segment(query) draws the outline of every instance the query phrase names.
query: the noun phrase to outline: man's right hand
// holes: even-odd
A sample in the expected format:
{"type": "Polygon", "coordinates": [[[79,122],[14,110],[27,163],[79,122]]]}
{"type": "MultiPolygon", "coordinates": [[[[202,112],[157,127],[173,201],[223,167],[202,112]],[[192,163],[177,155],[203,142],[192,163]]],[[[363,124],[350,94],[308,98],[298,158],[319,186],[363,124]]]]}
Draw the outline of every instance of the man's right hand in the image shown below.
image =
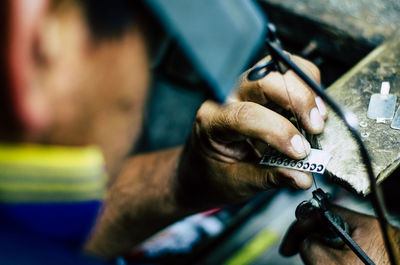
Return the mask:
{"type": "MultiPolygon", "coordinates": [[[[346,246],[341,249],[335,249],[328,246],[322,242],[319,236],[313,233],[322,223],[316,219],[307,219],[309,220],[296,221],[289,229],[281,246],[281,254],[287,256],[291,256],[299,252],[305,264],[314,265],[321,264],[325,265],[342,264],[363,264],[351,249],[346,246]]],[[[366,253],[376,264],[390,264],[385,248],[381,232],[378,221],[373,217],[361,214],[342,208],[335,207],[333,211],[349,224],[352,238],[366,253]]],[[[395,246],[399,251],[400,247],[400,230],[397,228],[392,228],[394,235],[395,246]]]]}
{"type": "MultiPolygon", "coordinates": [[[[309,134],[318,134],[322,132],[324,127],[324,121],[327,117],[327,112],[323,102],[293,71],[288,71],[283,75],[277,72],[272,72],[260,80],[254,81],[248,81],[246,72],[238,86],[238,91],[231,97],[231,101],[223,105],[210,101],[205,102],[198,111],[191,138],[184,151],[180,162],[179,181],[183,195],[180,200],[185,202],[186,206],[200,207],[215,206],[216,204],[241,202],[263,190],[288,185],[301,189],[308,189],[312,184],[312,178],[311,174],[295,170],[282,168],[261,166],[258,164],[263,151],[260,145],[264,147],[268,145],[289,157],[295,159],[301,159],[307,156],[310,151],[310,145],[303,136],[281,111],[283,110],[295,113],[299,123],[309,134]]],[[[294,55],[289,55],[292,60],[317,82],[321,81],[318,68],[310,62],[294,55]]],[[[263,60],[270,60],[269,56],[263,60]]]]}

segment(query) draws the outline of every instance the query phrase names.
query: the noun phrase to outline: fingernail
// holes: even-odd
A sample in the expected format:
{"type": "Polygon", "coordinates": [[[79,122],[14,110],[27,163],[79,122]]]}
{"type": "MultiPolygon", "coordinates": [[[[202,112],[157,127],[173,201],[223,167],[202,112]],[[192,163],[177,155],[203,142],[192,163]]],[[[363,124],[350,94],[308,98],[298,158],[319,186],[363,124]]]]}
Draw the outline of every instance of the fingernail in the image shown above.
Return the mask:
{"type": "Polygon", "coordinates": [[[296,153],[300,156],[306,156],[310,151],[310,145],[306,139],[302,136],[300,135],[296,135],[292,137],[291,142],[292,146],[296,153]]]}
{"type": "Polygon", "coordinates": [[[325,105],[323,101],[320,97],[316,97],[315,100],[316,104],[321,115],[321,116],[325,116],[327,114],[327,110],[325,105]]]}
{"type": "Polygon", "coordinates": [[[322,130],[324,126],[324,122],[318,109],[316,107],[312,109],[310,113],[310,120],[312,128],[316,131],[320,131],[322,130]]]}

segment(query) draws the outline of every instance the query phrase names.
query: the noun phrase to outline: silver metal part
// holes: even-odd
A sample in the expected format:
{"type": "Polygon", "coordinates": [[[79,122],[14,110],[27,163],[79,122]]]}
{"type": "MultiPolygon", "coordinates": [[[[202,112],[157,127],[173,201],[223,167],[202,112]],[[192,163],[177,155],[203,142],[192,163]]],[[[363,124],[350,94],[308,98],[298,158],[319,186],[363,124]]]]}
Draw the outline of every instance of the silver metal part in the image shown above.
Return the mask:
{"type": "Polygon", "coordinates": [[[373,119],[380,123],[384,123],[384,121],[392,119],[395,111],[396,102],[397,98],[395,94],[389,94],[390,86],[388,82],[383,82],[382,85],[380,94],[373,94],[371,97],[368,108],[367,116],[369,119],[373,119]]]}
{"type": "Polygon", "coordinates": [[[272,151],[271,153],[264,154],[260,162],[260,164],[264,165],[294,169],[301,171],[323,174],[329,161],[331,158],[331,154],[325,151],[317,149],[311,149],[310,154],[305,158],[301,160],[294,160],[276,151],[272,151]]]}

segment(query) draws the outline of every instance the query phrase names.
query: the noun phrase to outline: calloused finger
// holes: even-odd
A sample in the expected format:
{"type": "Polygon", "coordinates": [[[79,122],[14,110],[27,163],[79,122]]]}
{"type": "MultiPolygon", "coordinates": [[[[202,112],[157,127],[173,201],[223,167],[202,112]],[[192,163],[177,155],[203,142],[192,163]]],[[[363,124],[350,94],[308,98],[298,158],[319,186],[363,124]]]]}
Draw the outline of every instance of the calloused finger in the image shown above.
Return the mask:
{"type": "MultiPolygon", "coordinates": [[[[263,105],[268,105],[275,104],[287,110],[293,111],[300,122],[307,131],[314,134],[321,133],[324,127],[324,121],[327,117],[327,110],[321,98],[316,96],[314,92],[292,71],[287,71],[283,76],[278,72],[272,72],[265,77],[257,81],[250,81],[243,78],[240,86],[238,95],[240,100],[244,100],[256,102],[263,105]]],[[[317,82],[319,82],[319,70],[311,63],[299,57],[290,56],[307,74],[317,82]]]]}
{"type": "Polygon", "coordinates": [[[291,187],[298,189],[303,189],[304,182],[307,182],[311,180],[303,180],[311,178],[306,173],[297,171],[301,174],[294,174],[289,176],[280,172],[280,168],[271,167],[267,167],[259,165],[253,163],[243,162],[237,162],[236,164],[230,165],[232,169],[232,173],[230,176],[230,180],[232,183],[232,185],[238,185],[243,188],[241,188],[241,192],[244,192],[243,187],[250,187],[251,191],[251,194],[254,194],[254,190],[258,191],[267,190],[272,188],[293,186],[291,187]]]}
{"type": "Polygon", "coordinates": [[[258,104],[250,102],[236,102],[223,106],[210,101],[206,101],[199,110],[196,117],[196,130],[201,130],[212,140],[222,143],[228,143],[243,140],[247,138],[251,138],[265,142],[280,152],[294,159],[300,159],[305,157],[310,151],[310,145],[292,123],[282,116],[258,104]]]}

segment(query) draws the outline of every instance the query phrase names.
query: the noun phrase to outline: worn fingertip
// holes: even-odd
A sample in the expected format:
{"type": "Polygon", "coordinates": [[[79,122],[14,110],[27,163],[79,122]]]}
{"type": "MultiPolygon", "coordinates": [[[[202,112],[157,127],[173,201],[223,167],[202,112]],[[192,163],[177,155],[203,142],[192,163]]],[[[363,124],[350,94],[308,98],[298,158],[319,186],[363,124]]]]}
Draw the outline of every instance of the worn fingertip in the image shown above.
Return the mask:
{"type": "Polygon", "coordinates": [[[322,132],[324,128],[325,124],[324,125],[324,120],[318,108],[316,107],[314,107],[310,112],[309,116],[311,128],[313,133],[317,134],[322,132]]]}
{"type": "Polygon", "coordinates": [[[304,190],[308,189],[312,186],[313,178],[311,174],[311,173],[290,169],[285,169],[281,170],[282,175],[283,174],[289,179],[289,183],[295,188],[304,190]]]}

